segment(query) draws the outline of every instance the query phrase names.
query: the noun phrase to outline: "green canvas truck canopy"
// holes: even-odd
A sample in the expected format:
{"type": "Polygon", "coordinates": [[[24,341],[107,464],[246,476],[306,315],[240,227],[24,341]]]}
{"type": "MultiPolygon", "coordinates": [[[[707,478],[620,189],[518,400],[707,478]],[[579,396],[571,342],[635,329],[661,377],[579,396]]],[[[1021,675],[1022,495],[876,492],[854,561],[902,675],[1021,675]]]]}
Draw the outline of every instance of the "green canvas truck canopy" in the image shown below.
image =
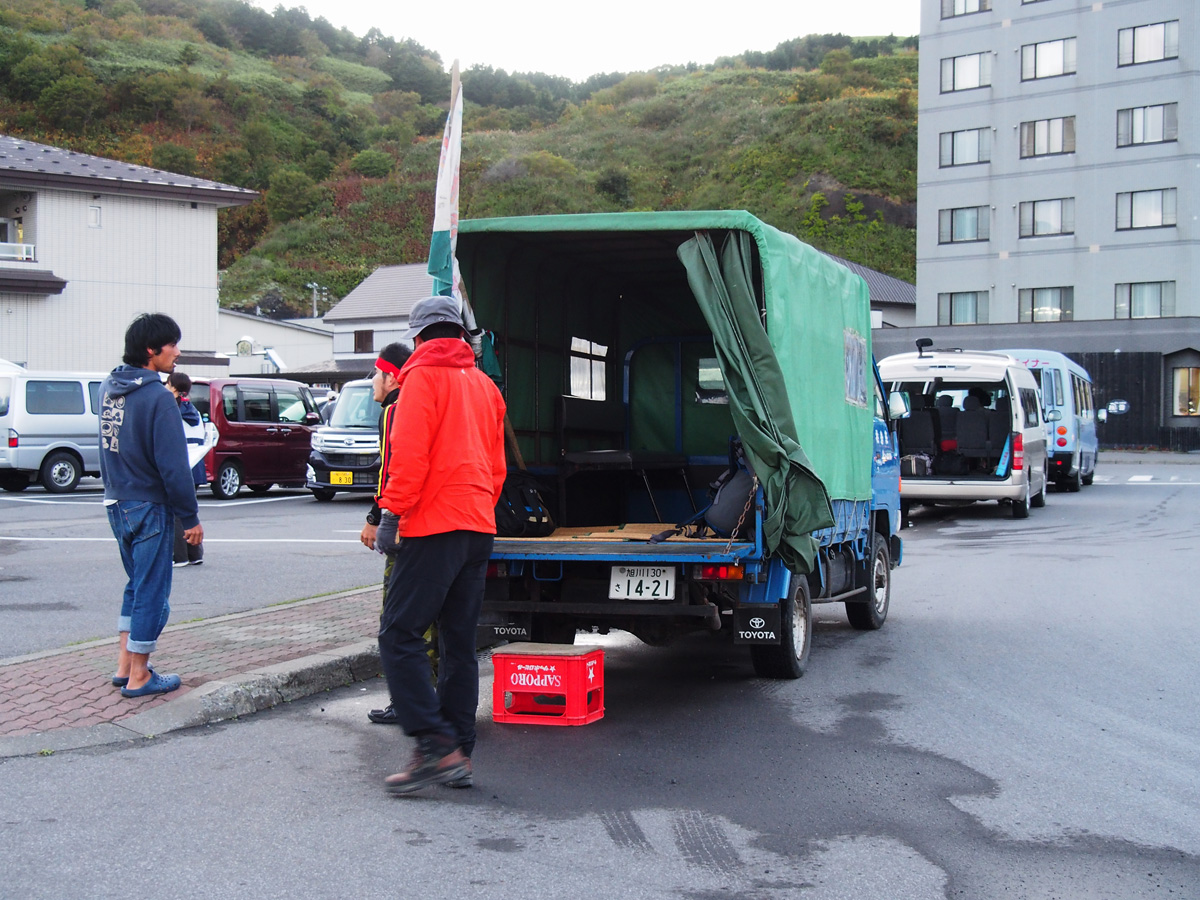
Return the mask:
{"type": "Polygon", "coordinates": [[[479,326],[498,334],[511,419],[527,459],[551,463],[557,458],[553,425],[555,399],[571,391],[572,346],[584,360],[591,354],[607,398],[620,397],[628,409],[630,450],[682,452],[690,456],[724,455],[730,433],[739,433],[766,493],[768,546],[797,561],[794,568],[808,570],[812,557],[811,532],[832,524],[829,499],[870,499],[874,393],[871,360],[869,299],[865,282],[841,264],[744,211],[685,211],[515,217],[461,221],[457,257],[479,326]],[[688,403],[675,410],[679,372],[702,368],[715,349],[729,404],[688,403]]]}

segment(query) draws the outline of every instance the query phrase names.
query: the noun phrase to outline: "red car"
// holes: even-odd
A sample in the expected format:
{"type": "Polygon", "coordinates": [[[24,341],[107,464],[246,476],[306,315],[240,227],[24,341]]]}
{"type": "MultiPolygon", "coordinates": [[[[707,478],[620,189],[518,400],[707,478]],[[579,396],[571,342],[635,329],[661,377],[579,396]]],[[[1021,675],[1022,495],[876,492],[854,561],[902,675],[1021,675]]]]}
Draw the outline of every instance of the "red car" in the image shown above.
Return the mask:
{"type": "Polygon", "coordinates": [[[206,458],[205,465],[213,495],[221,499],[233,498],[244,483],[254,492],[265,492],[274,484],[289,487],[304,487],[312,432],[321,419],[308,385],[289,380],[239,377],[194,381],[189,397],[203,418],[214,423],[219,433],[218,443],[206,458]]]}

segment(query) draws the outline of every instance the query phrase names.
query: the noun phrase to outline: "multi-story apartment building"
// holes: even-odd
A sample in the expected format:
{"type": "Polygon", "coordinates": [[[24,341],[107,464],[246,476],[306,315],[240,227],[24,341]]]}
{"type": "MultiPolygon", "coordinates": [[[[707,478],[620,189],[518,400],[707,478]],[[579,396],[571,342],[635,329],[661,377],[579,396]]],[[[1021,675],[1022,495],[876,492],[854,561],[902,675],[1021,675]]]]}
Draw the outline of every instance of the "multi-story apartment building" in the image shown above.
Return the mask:
{"type": "MultiPolygon", "coordinates": [[[[1104,426],[1106,442],[1200,446],[1200,108],[1200,3],[1178,0],[922,0],[920,67],[916,326],[943,347],[1043,347],[1069,353],[1093,371],[1103,400],[1127,399],[1133,412],[1104,426]]],[[[911,348],[910,334],[877,334],[876,342],[884,352],[911,348]]]]}

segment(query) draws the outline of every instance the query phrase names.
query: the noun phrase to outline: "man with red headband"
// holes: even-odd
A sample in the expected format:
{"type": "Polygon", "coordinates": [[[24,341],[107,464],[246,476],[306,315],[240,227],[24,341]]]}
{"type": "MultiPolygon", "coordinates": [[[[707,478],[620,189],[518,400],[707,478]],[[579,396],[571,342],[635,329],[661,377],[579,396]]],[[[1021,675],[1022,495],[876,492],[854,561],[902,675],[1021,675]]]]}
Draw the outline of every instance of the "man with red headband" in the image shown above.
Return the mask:
{"type": "Polygon", "coordinates": [[[479,685],[476,632],[495,532],[494,510],[505,481],[504,400],[492,380],[475,366],[474,352],[464,339],[459,302],[441,295],[419,301],[411,310],[406,338],[414,340],[415,352],[400,370],[393,422],[388,432],[387,475],[380,494],[381,520],[375,536],[376,547],[394,556],[394,564],[387,582],[379,635],[381,661],[395,709],[406,734],[416,737],[417,745],[409,768],[384,780],[387,790],[402,795],[438,783],[470,784],[479,685]],[[430,682],[424,634],[436,620],[440,639],[439,675],[436,692],[430,682]]]}

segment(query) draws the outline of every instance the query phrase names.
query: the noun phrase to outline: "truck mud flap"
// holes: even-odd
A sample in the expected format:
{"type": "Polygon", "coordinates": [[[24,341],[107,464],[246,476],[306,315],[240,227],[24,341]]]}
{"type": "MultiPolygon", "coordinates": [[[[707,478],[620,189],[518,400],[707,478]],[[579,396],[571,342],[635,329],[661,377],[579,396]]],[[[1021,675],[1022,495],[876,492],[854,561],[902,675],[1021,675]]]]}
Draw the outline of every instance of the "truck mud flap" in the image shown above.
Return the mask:
{"type": "Polygon", "coordinates": [[[734,644],[743,645],[779,645],[781,641],[781,611],[778,605],[738,606],[734,611],[735,626],[734,637],[734,644]]]}

